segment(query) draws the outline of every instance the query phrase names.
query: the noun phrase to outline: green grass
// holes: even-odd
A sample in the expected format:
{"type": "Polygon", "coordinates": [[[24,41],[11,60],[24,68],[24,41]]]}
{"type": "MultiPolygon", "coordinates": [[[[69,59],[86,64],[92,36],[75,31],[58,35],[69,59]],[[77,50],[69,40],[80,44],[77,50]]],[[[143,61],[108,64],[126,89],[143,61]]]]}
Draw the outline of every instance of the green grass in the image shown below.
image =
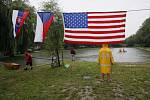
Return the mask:
{"type": "Polygon", "coordinates": [[[98,79],[100,79],[99,66],[94,62],[81,62],[77,61],[76,63],[68,61],[64,63],[70,64],[70,68],[59,67],[61,68],[51,68],[47,65],[36,66],[35,65],[33,70],[29,70],[25,71],[23,69],[15,70],[8,70],[3,67],[0,67],[0,100],[83,100],[86,98],[89,100],[143,100],[148,100],[150,97],[150,65],[130,64],[115,64],[112,68],[112,72],[111,76],[112,78],[112,82],[108,82],[106,81],[102,82],[98,79]]]}

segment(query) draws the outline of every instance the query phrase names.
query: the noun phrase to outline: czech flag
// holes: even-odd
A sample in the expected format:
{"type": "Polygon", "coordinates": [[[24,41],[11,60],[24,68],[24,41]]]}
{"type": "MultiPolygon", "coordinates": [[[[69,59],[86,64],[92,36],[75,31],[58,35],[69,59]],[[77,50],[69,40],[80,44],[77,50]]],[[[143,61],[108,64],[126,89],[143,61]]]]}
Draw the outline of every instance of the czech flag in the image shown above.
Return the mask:
{"type": "Polygon", "coordinates": [[[15,38],[16,36],[16,39],[19,35],[21,28],[23,25],[26,18],[29,14],[29,12],[27,11],[25,11],[13,10],[12,20],[13,24],[13,33],[15,38]]]}
{"type": "Polygon", "coordinates": [[[49,28],[52,23],[54,17],[53,13],[49,12],[37,12],[37,21],[36,30],[34,42],[44,42],[46,35],[47,31],[48,33],[49,28]]]}

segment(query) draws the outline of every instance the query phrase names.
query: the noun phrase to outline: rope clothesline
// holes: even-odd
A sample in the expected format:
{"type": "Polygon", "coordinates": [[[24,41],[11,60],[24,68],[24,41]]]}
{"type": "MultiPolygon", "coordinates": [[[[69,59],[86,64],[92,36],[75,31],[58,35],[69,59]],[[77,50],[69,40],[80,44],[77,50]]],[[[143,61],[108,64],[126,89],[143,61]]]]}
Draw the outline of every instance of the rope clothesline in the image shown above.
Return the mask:
{"type": "MultiPolygon", "coordinates": [[[[128,12],[129,12],[142,11],[146,10],[150,10],[150,8],[146,8],[142,9],[138,9],[128,10],[122,10],[128,12]]],[[[42,11],[36,11],[39,12],[44,12],[42,11]]],[[[48,11],[43,11],[46,12],[50,12],[48,11]]]]}
{"type": "Polygon", "coordinates": [[[150,10],[150,8],[146,8],[148,9],[140,9],[128,10],[126,11],[129,12],[140,11],[146,10],[150,10]]]}

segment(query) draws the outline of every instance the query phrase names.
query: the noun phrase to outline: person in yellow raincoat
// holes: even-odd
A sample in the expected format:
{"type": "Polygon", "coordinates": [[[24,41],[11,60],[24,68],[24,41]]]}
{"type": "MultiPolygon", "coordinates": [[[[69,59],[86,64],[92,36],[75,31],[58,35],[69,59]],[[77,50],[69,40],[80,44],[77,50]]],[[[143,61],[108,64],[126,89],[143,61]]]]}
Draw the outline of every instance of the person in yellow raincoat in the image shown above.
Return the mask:
{"type": "Polygon", "coordinates": [[[102,78],[102,80],[104,80],[104,76],[107,75],[107,80],[110,81],[110,75],[111,69],[111,65],[114,64],[114,59],[113,58],[111,49],[108,47],[108,44],[103,44],[101,49],[99,51],[98,62],[100,65],[100,70],[102,78]]]}

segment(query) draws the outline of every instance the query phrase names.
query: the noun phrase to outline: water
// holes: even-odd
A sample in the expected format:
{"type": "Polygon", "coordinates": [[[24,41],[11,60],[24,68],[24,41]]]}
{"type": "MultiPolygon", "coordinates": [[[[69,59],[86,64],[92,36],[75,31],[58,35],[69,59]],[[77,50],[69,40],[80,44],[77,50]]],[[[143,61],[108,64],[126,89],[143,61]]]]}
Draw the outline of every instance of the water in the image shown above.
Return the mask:
{"type": "MultiPolygon", "coordinates": [[[[111,48],[115,62],[137,62],[150,63],[150,52],[135,48],[124,48],[126,52],[122,53],[124,52],[121,53],[119,52],[120,48],[111,48]]],[[[99,48],[92,48],[94,49],[84,50],[79,50],[77,53],[76,58],[79,60],[86,61],[90,61],[94,62],[97,61],[99,48]]]]}
{"type": "Polygon", "coordinates": [[[112,49],[112,50],[114,57],[115,61],[118,62],[150,62],[150,52],[135,48],[126,48],[124,49],[128,52],[122,53],[120,53],[118,52],[120,48],[116,48],[112,49]]]}
{"type": "MultiPolygon", "coordinates": [[[[135,63],[139,62],[146,63],[150,63],[150,52],[135,48],[126,48],[124,49],[128,52],[123,53],[119,53],[119,49],[121,48],[111,48],[115,62],[130,62],[134,63],[135,61],[135,63]]],[[[99,48],[92,48],[88,49],[80,49],[76,50],[77,53],[76,58],[77,60],[86,61],[95,62],[97,61],[99,48]]],[[[38,57],[43,58],[47,58],[45,59],[41,59],[33,58],[33,65],[42,64],[46,63],[49,64],[50,64],[50,60],[48,60],[48,56],[41,55],[40,53],[37,53],[32,55],[38,57]]],[[[21,57],[18,59],[19,58],[15,59],[14,58],[2,60],[0,61],[10,62],[8,61],[18,63],[22,65],[22,66],[26,66],[25,65],[23,57],[21,57]]],[[[64,59],[68,59],[72,60],[71,59],[70,51],[66,50],[64,52],[64,59]]]]}

